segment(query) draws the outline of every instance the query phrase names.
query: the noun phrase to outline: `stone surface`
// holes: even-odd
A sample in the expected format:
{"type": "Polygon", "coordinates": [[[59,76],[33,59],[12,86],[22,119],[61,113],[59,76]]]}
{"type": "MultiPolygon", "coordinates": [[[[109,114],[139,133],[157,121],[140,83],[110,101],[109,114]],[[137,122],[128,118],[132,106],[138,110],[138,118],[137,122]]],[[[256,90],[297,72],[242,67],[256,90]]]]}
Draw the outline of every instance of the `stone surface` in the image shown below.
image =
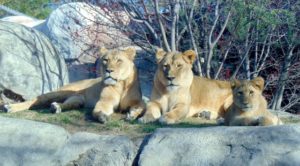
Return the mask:
{"type": "Polygon", "coordinates": [[[42,164],[47,166],[66,165],[102,165],[106,166],[131,165],[139,165],[143,166],[152,165],[158,166],[195,165],[222,165],[226,166],[245,165],[273,166],[290,165],[300,165],[300,125],[288,125],[264,127],[227,127],[223,126],[217,127],[195,128],[169,128],[157,129],[153,134],[142,139],[132,141],[127,137],[123,136],[101,135],[90,133],[82,132],[71,134],[62,128],[54,125],[26,120],[0,117],[0,165],[7,166],[25,165],[38,166],[42,164]]]}
{"type": "MultiPolygon", "coordinates": [[[[103,142],[106,142],[101,144],[99,147],[99,143],[95,145],[94,146],[94,147],[87,151],[83,154],[80,155],[79,159],[76,160],[72,162],[75,165],[85,165],[106,166],[131,166],[136,155],[137,151],[137,149],[131,141],[126,137],[109,137],[105,138],[104,136],[103,142]]],[[[69,152],[73,153],[75,152],[71,151],[69,152]]]]}
{"type": "Polygon", "coordinates": [[[44,93],[54,90],[69,82],[67,68],[63,58],[59,55],[47,37],[39,31],[17,24],[13,23],[0,21],[0,91],[7,89],[15,93],[20,95],[25,99],[30,99],[44,93]]]}
{"type": "Polygon", "coordinates": [[[25,120],[6,118],[0,117],[0,156],[0,165],[8,166],[21,165],[39,165],[43,162],[43,165],[57,165],[57,162],[51,159],[51,156],[56,153],[58,149],[62,148],[67,142],[69,137],[70,137],[69,133],[62,128],[53,125],[25,120]]]}
{"type": "Polygon", "coordinates": [[[300,125],[282,125],[284,126],[260,127],[212,127],[195,129],[159,129],[153,134],[144,147],[139,157],[138,165],[145,166],[151,165],[160,166],[166,166],[187,165],[191,166],[196,165],[223,165],[227,166],[238,165],[258,165],[262,166],[277,165],[300,165],[300,160],[299,156],[300,148],[300,125]]]}
{"type": "Polygon", "coordinates": [[[136,155],[137,149],[133,142],[130,141],[129,138],[122,136],[105,136],[89,133],[76,133],[72,135],[70,134],[62,128],[54,125],[26,120],[22,120],[10,118],[5,118],[0,116],[0,165],[8,166],[27,165],[35,166],[45,165],[49,166],[66,165],[105,165],[109,166],[118,165],[132,165],[134,158],[136,155]]]}

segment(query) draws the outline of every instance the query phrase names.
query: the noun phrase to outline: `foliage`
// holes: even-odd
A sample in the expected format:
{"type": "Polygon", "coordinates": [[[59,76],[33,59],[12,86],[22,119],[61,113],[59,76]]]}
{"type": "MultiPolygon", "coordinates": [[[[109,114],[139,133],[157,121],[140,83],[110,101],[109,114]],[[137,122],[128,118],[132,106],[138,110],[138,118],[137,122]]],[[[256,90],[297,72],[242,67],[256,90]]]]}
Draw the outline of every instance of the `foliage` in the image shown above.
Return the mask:
{"type": "Polygon", "coordinates": [[[0,0],[0,4],[4,5],[13,9],[21,12],[26,14],[27,15],[40,19],[44,19],[47,18],[51,11],[49,8],[45,8],[42,6],[50,1],[48,0],[0,0]]]}

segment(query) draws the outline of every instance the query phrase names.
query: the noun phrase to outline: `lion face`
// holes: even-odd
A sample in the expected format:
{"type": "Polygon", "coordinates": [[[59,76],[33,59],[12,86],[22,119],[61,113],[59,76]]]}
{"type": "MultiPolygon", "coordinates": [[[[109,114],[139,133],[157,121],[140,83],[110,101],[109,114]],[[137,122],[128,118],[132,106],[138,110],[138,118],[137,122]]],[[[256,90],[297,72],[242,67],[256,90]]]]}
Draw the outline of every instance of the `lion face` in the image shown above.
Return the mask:
{"type": "Polygon", "coordinates": [[[181,87],[189,87],[192,83],[193,78],[192,65],[195,59],[195,52],[191,50],[185,51],[184,53],[178,52],[166,52],[161,49],[159,49],[156,54],[157,63],[158,63],[157,75],[160,82],[166,87],[167,91],[172,91],[176,90],[181,87]]]}
{"type": "Polygon", "coordinates": [[[264,82],[263,78],[259,77],[256,78],[250,81],[246,80],[240,81],[236,80],[232,81],[231,86],[232,86],[233,94],[233,99],[234,104],[238,107],[243,111],[249,111],[258,109],[259,105],[260,95],[261,97],[264,86],[264,82]]]}
{"type": "Polygon", "coordinates": [[[117,82],[125,80],[134,72],[134,63],[133,61],[136,54],[136,53],[135,49],[131,48],[127,48],[129,49],[123,51],[115,50],[108,50],[105,48],[101,48],[100,53],[101,67],[100,71],[103,78],[105,84],[110,85],[115,85],[117,82]]]}

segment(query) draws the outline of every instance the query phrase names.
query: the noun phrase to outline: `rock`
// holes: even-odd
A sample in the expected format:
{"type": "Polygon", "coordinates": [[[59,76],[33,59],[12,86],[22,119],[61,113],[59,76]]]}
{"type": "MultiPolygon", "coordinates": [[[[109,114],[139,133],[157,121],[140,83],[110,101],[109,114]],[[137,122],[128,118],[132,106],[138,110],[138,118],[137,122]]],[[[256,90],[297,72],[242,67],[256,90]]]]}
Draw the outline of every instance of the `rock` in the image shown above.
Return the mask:
{"type": "Polygon", "coordinates": [[[38,166],[42,163],[45,165],[98,165],[132,165],[135,155],[136,157],[137,149],[133,142],[129,140],[129,138],[122,136],[106,136],[89,133],[76,133],[72,135],[70,134],[62,128],[54,125],[38,122],[0,117],[0,161],[0,165],[25,165],[38,166]]]}
{"type": "Polygon", "coordinates": [[[20,24],[28,27],[32,27],[37,26],[45,21],[46,20],[41,20],[35,19],[31,17],[23,16],[8,16],[0,19],[2,21],[4,21],[11,22],[20,24]]]}
{"type": "Polygon", "coordinates": [[[69,82],[67,67],[62,57],[57,52],[47,37],[39,31],[32,29],[13,23],[0,21],[0,84],[0,91],[7,89],[22,96],[25,100],[31,99],[39,95],[56,89],[69,82]]]}
{"type": "Polygon", "coordinates": [[[41,165],[42,162],[44,166],[45,165],[57,165],[56,161],[51,160],[51,156],[59,149],[63,147],[67,142],[70,134],[62,128],[52,125],[44,123],[30,121],[28,120],[21,120],[17,119],[0,117],[0,155],[0,165],[8,166],[21,165],[41,165]]]}
{"type": "MultiPolygon", "coordinates": [[[[117,47],[130,44],[129,39],[118,30],[114,28],[105,25],[110,25],[114,24],[107,18],[108,15],[100,7],[94,6],[90,4],[78,2],[75,2],[62,5],[51,13],[49,17],[44,24],[34,27],[47,35],[51,40],[53,44],[57,47],[59,53],[66,59],[74,60],[78,60],[82,63],[89,62],[94,62],[98,54],[98,50],[100,46],[105,46],[108,48],[117,47]]],[[[129,20],[128,16],[123,12],[119,12],[120,18],[124,24],[128,24],[129,20]]]]}
{"type": "Polygon", "coordinates": [[[171,128],[158,129],[145,144],[139,156],[138,165],[145,166],[149,165],[164,166],[189,165],[226,165],[230,166],[235,165],[258,165],[263,166],[272,165],[300,165],[300,160],[299,156],[300,148],[300,125],[284,125],[282,126],[260,127],[215,127],[183,129],[169,129],[171,128]]]}
{"type": "Polygon", "coordinates": [[[69,65],[68,67],[69,77],[69,81],[72,82],[73,82],[85,79],[96,78],[96,68],[94,63],[86,63],[82,64],[77,64],[69,65]]]}
{"type": "MultiPolygon", "coordinates": [[[[80,155],[79,159],[76,160],[72,162],[75,165],[93,165],[102,166],[100,165],[107,166],[131,166],[137,152],[137,148],[134,146],[133,142],[130,141],[129,138],[120,136],[122,137],[114,137],[116,138],[109,137],[105,138],[99,142],[99,138],[98,137],[98,141],[94,141],[95,143],[94,148],[92,148],[84,153],[80,155]]],[[[71,153],[75,153],[72,150],[71,153]]]]}
{"type": "Polygon", "coordinates": [[[156,68],[157,67],[156,62],[154,57],[148,53],[142,50],[138,50],[137,55],[138,55],[135,60],[135,64],[139,72],[139,76],[141,89],[142,91],[143,97],[145,97],[146,101],[150,99],[152,89],[153,85],[153,81],[156,68]]]}

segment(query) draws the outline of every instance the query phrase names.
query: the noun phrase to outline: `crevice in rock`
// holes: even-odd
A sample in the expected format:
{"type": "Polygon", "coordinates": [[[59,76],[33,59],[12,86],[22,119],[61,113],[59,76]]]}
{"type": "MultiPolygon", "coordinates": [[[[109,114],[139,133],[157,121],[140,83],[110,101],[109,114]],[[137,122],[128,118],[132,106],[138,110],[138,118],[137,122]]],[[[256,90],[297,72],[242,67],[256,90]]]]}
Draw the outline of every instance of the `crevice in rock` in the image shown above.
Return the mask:
{"type": "Polygon", "coordinates": [[[136,155],[132,164],[132,166],[138,166],[139,158],[140,160],[140,155],[144,148],[148,143],[153,134],[148,134],[150,135],[146,135],[143,140],[140,146],[139,147],[138,151],[136,155]]]}

